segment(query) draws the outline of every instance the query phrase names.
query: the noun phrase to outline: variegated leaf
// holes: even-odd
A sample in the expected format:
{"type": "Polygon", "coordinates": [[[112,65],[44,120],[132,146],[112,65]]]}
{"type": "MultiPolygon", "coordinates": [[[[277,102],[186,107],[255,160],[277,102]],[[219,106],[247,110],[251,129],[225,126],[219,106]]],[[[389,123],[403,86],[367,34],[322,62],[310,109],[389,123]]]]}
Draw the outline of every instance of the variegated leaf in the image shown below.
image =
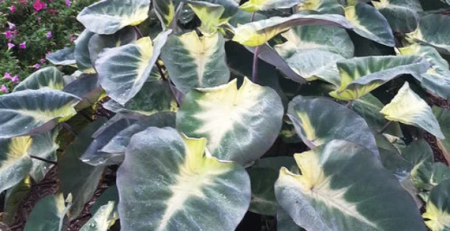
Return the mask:
{"type": "Polygon", "coordinates": [[[287,40],[285,43],[273,46],[282,58],[289,58],[294,54],[305,50],[314,49],[332,52],[340,55],[346,58],[350,58],[354,56],[354,46],[347,32],[342,28],[331,26],[296,26],[281,35],[287,40]]]}
{"type": "Polygon", "coordinates": [[[72,47],[67,47],[52,53],[46,54],[46,59],[55,65],[72,66],[76,65],[76,62],[74,54],[74,48],[72,47]]]}
{"type": "Polygon", "coordinates": [[[76,114],[74,107],[80,100],[79,98],[73,95],[45,87],[38,90],[24,90],[1,96],[0,97],[0,138],[8,138],[25,135],[39,133],[51,130],[56,124],[67,120],[76,114]]]}
{"type": "Polygon", "coordinates": [[[398,48],[400,55],[415,55],[423,57],[432,65],[426,72],[422,73],[418,79],[421,82],[422,86],[431,92],[445,99],[450,100],[450,76],[449,63],[443,58],[441,56],[436,49],[431,46],[422,45],[418,44],[414,44],[407,47],[398,48]]]}
{"type": "Polygon", "coordinates": [[[150,0],[106,0],[97,2],[85,8],[78,14],[77,19],[79,21],[90,31],[97,34],[113,34],[126,26],[134,26],[138,25],[146,19],[147,19],[150,6],[150,0]]]}
{"type": "Polygon", "coordinates": [[[282,125],[283,107],[281,100],[277,93],[272,89],[268,87],[263,87],[253,83],[245,77],[243,84],[238,90],[237,85],[236,79],[227,84],[212,88],[203,88],[190,91],[187,95],[177,115],[177,128],[189,137],[199,138],[206,137],[208,141],[207,146],[212,155],[221,160],[235,161],[243,165],[248,164],[262,156],[270,147],[277,137],[282,125]]]}
{"type": "Polygon", "coordinates": [[[440,139],[444,139],[445,137],[440,128],[439,124],[437,120],[433,114],[432,110],[428,104],[413,91],[410,88],[408,82],[405,83],[396,95],[389,104],[384,107],[380,112],[384,114],[387,120],[396,121],[409,125],[415,126],[421,128],[435,136],[440,139]]]}
{"type": "Polygon", "coordinates": [[[373,152],[374,156],[378,156],[378,150],[375,138],[372,133],[365,120],[355,113],[344,106],[324,98],[317,98],[297,96],[289,103],[288,116],[294,124],[297,134],[301,137],[305,144],[311,148],[324,144],[332,140],[339,139],[346,140],[360,145],[365,147],[373,152]]]}
{"type": "Polygon", "coordinates": [[[9,139],[0,139],[0,193],[7,189],[11,188],[17,184],[28,175],[31,170],[32,166],[32,162],[29,155],[28,156],[32,141],[29,136],[23,136],[9,139]]]}
{"type": "Polygon", "coordinates": [[[449,54],[450,52],[450,16],[441,14],[429,14],[422,17],[419,23],[419,27],[415,31],[408,33],[406,39],[411,42],[416,42],[430,45],[436,48],[441,52],[449,54]]]}
{"type": "Polygon", "coordinates": [[[414,31],[418,27],[419,17],[419,12],[423,11],[422,7],[419,0],[381,0],[378,2],[373,0],[372,3],[377,10],[386,18],[389,24],[393,31],[405,33],[414,31]]]}
{"type": "Polygon", "coordinates": [[[163,25],[164,25],[163,29],[166,29],[172,22],[175,16],[175,6],[173,1],[171,0],[153,0],[153,6],[158,17],[162,24],[163,25]]]}
{"type": "Polygon", "coordinates": [[[437,120],[446,139],[437,139],[437,143],[439,148],[444,156],[448,164],[449,162],[450,164],[450,110],[448,109],[442,108],[435,106],[433,106],[432,111],[433,109],[433,113],[437,120]]]}
{"type": "Polygon", "coordinates": [[[37,90],[42,88],[47,87],[57,90],[62,90],[65,85],[63,78],[63,73],[59,71],[56,67],[45,67],[35,72],[29,76],[21,82],[14,88],[14,92],[29,89],[37,90]]]}
{"type": "Polygon", "coordinates": [[[133,136],[127,150],[124,163],[120,166],[117,176],[117,184],[120,196],[119,213],[122,229],[131,231],[138,230],[172,231],[181,230],[206,230],[212,227],[216,230],[234,230],[246,213],[250,202],[250,183],[249,178],[243,167],[235,163],[222,161],[210,156],[206,149],[206,139],[192,139],[182,136],[173,128],[158,128],[152,127],[133,136]]]}
{"type": "Polygon", "coordinates": [[[227,83],[230,76],[230,72],[226,64],[226,60],[224,44],[225,42],[223,36],[219,33],[207,34],[199,37],[195,31],[179,35],[173,35],[169,36],[166,46],[162,49],[161,56],[169,74],[171,80],[180,91],[185,94],[190,90],[194,88],[205,88],[218,86],[227,83]]]}
{"type": "Polygon", "coordinates": [[[338,14],[343,15],[344,10],[342,5],[339,4],[337,0],[302,0],[300,4],[295,8],[300,11],[316,11],[321,13],[322,14],[338,14]]]}
{"type": "Polygon", "coordinates": [[[389,81],[403,74],[410,74],[420,79],[421,73],[426,72],[429,67],[429,63],[423,58],[415,56],[405,56],[401,57],[397,56],[372,56],[368,57],[361,57],[340,61],[337,64],[341,77],[340,88],[330,93],[331,96],[337,99],[344,100],[354,100],[359,98],[379,87],[389,81]]]}
{"type": "Polygon", "coordinates": [[[89,31],[89,30],[85,29],[78,37],[75,41],[75,47],[74,54],[76,61],[77,66],[80,71],[91,74],[96,72],[94,69],[93,64],[90,58],[89,49],[88,45],[89,45],[90,40],[95,33],[89,31]]]}
{"type": "Polygon", "coordinates": [[[31,212],[25,224],[24,231],[66,231],[69,225],[66,215],[67,212],[70,207],[70,202],[67,207],[62,194],[53,195],[53,194],[45,197],[38,201],[31,212]]]}
{"type": "Polygon", "coordinates": [[[109,227],[110,221],[110,216],[113,211],[115,202],[111,201],[105,205],[99,208],[99,209],[88,222],[81,227],[80,231],[107,231],[109,227]]]}
{"type": "MultiPolygon", "coordinates": [[[[61,127],[56,127],[51,131],[44,133],[32,136],[32,144],[29,150],[29,155],[39,157],[48,160],[53,161],[57,160],[56,152],[59,147],[56,140],[61,127]]],[[[30,175],[36,183],[42,180],[53,165],[52,163],[48,163],[41,160],[36,159],[32,159],[32,167],[30,175]]]]}
{"type": "Polygon", "coordinates": [[[295,174],[283,167],[280,171],[280,175],[275,185],[276,197],[282,208],[289,214],[296,224],[308,230],[332,231],[339,230],[382,230],[387,231],[410,230],[426,230],[419,212],[411,196],[402,187],[396,178],[389,171],[384,168],[378,159],[368,150],[356,144],[340,140],[333,140],[324,145],[303,153],[293,155],[302,174],[295,174]]]}
{"type": "Polygon", "coordinates": [[[442,182],[431,190],[428,200],[426,204],[426,211],[423,215],[426,224],[431,231],[445,231],[450,229],[450,197],[448,192],[450,191],[450,179],[442,182]]]}
{"type": "Polygon", "coordinates": [[[384,16],[378,11],[373,7],[367,4],[363,3],[359,3],[354,6],[350,6],[345,8],[345,16],[348,20],[354,27],[353,31],[359,35],[366,38],[389,47],[394,47],[394,37],[388,22],[384,16]]]}
{"type": "Polygon", "coordinates": [[[433,152],[431,148],[425,140],[421,139],[422,140],[417,140],[412,142],[405,148],[401,150],[401,156],[413,165],[413,169],[411,170],[411,174],[413,179],[414,185],[419,189],[430,190],[432,186],[430,185],[431,177],[433,170],[433,165],[434,161],[433,152]]]}
{"type": "Polygon", "coordinates": [[[105,49],[99,56],[96,62],[96,68],[98,72],[100,84],[111,98],[123,105],[135,96],[139,92],[149,76],[151,71],[159,56],[161,49],[166,42],[171,30],[163,32],[155,39],[155,46],[152,45],[152,42],[148,36],[140,39],[133,44],[130,44],[115,48],[105,49]]]}
{"type": "Polygon", "coordinates": [[[90,58],[91,62],[94,64],[97,59],[99,54],[106,48],[110,48],[117,47],[132,43],[136,41],[138,37],[137,31],[133,27],[129,26],[120,30],[115,33],[110,35],[106,35],[94,34],[89,41],[88,46],[90,58]]]}
{"type": "Polygon", "coordinates": [[[82,100],[76,105],[75,109],[78,111],[95,104],[97,102],[105,96],[103,88],[100,85],[98,81],[98,74],[83,74],[77,78],[73,81],[68,84],[64,87],[63,91],[74,95],[80,97],[82,100]]]}
{"type": "Polygon", "coordinates": [[[271,39],[278,34],[283,32],[289,29],[293,26],[310,25],[326,25],[340,27],[348,29],[352,29],[353,27],[343,16],[335,14],[326,15],[310,14],[295,14],[289,17],[274,17],[267,19],[240,25],[234,30],[235,35],[232,40],[247,46],[258,46],[263,44],[271,39]]]}

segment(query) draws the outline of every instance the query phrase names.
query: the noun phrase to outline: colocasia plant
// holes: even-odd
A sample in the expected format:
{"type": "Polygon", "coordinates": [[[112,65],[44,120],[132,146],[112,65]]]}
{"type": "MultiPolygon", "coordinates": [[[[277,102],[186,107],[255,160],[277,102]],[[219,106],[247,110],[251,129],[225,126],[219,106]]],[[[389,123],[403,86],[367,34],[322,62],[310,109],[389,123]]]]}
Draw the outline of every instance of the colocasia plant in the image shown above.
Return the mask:
{"type": "Polygon", "coordinates": [[[450,230],[450,169],[444,161],[450,161],[450,111],[442,107],[450,97],[450,21],[448,0],[381,0],[377,1],[297,0],[150,0],[103,0],[85,8],[77,18],[86,28],[72,46],[47,55],[47,59],[55,65],[77,66],[78,71],[67,76],[54,66],[40,69],[18,85],[11,94],[0,96],[0,192],[3,192],[1,225],[27,231],[72,230],[176,231],[291,230],[326,231],[401,231],[450,230]],[[53,183],[58,188],[54,194],[35,192],[34,188],[53,183]],[[23,208],[33,192],[37,198],[29,215],[23,208]],[[433,149],[442,160],[434,163],[433,149]],[[22,225],[16,221],[25,214],[27,218],[22,225]]]}

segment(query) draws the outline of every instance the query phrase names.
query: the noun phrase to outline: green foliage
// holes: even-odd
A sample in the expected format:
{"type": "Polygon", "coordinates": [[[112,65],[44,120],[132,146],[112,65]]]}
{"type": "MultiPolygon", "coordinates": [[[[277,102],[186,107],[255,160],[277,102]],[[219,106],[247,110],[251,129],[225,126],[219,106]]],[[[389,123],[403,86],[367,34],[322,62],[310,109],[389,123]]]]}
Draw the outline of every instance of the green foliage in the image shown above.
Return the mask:
{"type": "MultiPolygon", "coordinates": [[[[450,16],[444,14],[450,7],[447,1],[390,0],[368,1],[306,0],[302,1],[258,0],[243,1],[227,0],[103,0],[84,8],[76,18],[86,27],[74,44],[67,43],[68,33],[79,28],[73,20],[77,7],[62,10],[52,23],[42,13],[41,26],[28,37],[20,34],[13,40],[29,38],[29,54],[17,63],[22,51],[16,49],[4,50],[4,68],[22,68],[24,64],[41,58],[41,49],[61,48],[45,57],[57,67],[42,68],[17,85],[13,92],[0,97],[0,193],[5,193],[5,207],[1,222],[11,225],[21,199],[47,174],[49,168],[56,164],[59,194],[42,198],[34,207],[25,226],[26,231],[66,230],[69,223],[85,215],[85,205],[95,198],[90,220],[80,229],[96,231],[116,230],[118,226],[127,231],[236,230],[248,211],[261,215],[264,221],[251,223],[253,230],[276,230],[269,220],[277,220],[277,230],[339,231],[368,230],[391,231],[441,231],[450,229],[450,169],[445,163],[434,163],[433,150],[423,137],[433,136],[448,162],[450,145],[449,110],[428,105],[429,97],[450,99],[449,40],[450,16]],[[111,170],[115,168],[116,179],[100,197],[95,193],[111,170]],[[32,39],[50,30],[59,31],[52,40],[32,39]]],[[[9,13],[0,20],[19,20],[9,13]]],[[[62,6],[60,2],[48,2],[48,8],[62,6]]],[[[18,30],[34,24],[23,21],[18,30]]],[[[16,12],[27,12],[27,6],[20,6],[16,12]]]]}

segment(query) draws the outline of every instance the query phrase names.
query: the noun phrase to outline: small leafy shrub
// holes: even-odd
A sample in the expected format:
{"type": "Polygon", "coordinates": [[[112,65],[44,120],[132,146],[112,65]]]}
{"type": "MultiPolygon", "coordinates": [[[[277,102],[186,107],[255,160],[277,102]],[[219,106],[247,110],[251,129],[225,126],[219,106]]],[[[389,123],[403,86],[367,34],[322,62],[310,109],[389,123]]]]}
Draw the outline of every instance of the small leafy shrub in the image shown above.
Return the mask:
{"type": "Polygon", "coordinates": [[[95,2],[94,0],[6,0],[0,1],[0,25],[2,25],[0,40],[0,72],[1,76],[0,85],[2,85],[2,93],[8,92],[22,80],[37,69],[47,66],[45,55],[64,46],[69,46],[76,38],[82,29],[82,25],[73,19],[83,8],[95,2]]]}
{"type": "Polygon", "coordinates": [[[146,230],[270,230],[355,231],[368,230],[399,231],[450,230],[450,170],[446,163],[434,162],[433,151],[424,138],[436,139],[436,148],[450,162],[450,110],[428,104],[432,100],[448,100],[450,95],[450,73],[448,59],[450,51],[450,17],[445,14],[450,7],[449,1],[387,0],[373,1],[297,0],[223,1],[103,0],[86,8],[76,17],[86,28],[78,37],[75,44],[47,55],[47,60],[58,66],[76,66],[79,70],[66,76],[56,67],[47,67],[36,71],[15,87],[13,92],[0,97],[0,192],[5,192],[2,223],[13,225],[15,215],[33,186],[49,178],[56,170],[57,193],[43,197],[35,204],[24,226],[24,231],[66,230],[84,217],[92,217],[80,230],[120,230],[146,230]]]}

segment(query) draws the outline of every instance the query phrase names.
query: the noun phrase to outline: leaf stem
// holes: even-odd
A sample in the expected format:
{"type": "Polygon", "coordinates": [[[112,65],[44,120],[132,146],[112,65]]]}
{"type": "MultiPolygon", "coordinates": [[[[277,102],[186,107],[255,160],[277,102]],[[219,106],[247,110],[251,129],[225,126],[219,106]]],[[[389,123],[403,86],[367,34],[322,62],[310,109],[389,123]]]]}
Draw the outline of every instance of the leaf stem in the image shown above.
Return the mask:
{"type": "Polygon", "coordinates": [[[257,79],[258,69],[257,71],[259,56],[258,58],[259,52],[259,48],[261,47],[257,46],[254,51],[253,64],[252,81],[252,82],[256,83],[257,79]]]}
{"type": "Polygon", "coordinates": [[[350,109],[352,107],[353,101],[354,100],[350,100],[350,102],[349,100],[346,106],[346,107],[350,109]]]}
{"type": "Polygon", "coordinates": [[[381,134],[387,129],[392,122],[393,121],[388,121],[378,133],[381,134]]]}
{"type": "Polygon", "coordinates": [[[144,37],[141,32],[139,28],[136,26],[134,26],[135,31],[137,32],[140,37],[140,38],[144,37]]]}
{"type": "Polygon", "coordinates": [[[31,156],[29,157],[35,159],[48,163],[52,164],[57,165],[57,162],[56,161],[48,160],[47,159],[32,155],[28,155],[31,156]]]}

